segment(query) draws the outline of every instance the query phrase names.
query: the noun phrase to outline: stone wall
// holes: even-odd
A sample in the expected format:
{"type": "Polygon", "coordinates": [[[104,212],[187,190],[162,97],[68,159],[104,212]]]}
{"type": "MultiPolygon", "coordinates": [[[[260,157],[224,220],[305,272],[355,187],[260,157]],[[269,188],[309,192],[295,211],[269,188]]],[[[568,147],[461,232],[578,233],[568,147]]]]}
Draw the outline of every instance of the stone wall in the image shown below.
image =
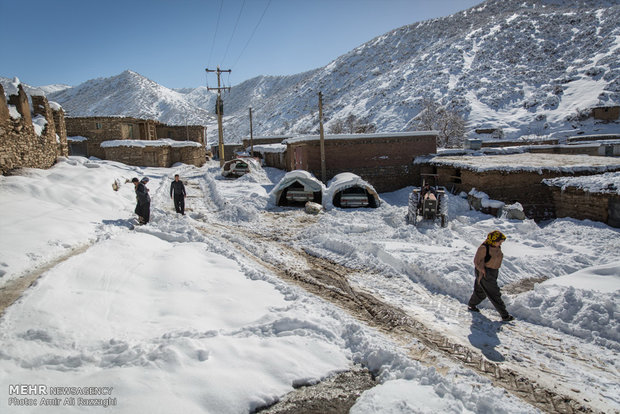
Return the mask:
{"type": "Polygon", "coordinates": [[[6,174],[15,169],[24,167],[37,168],[49,168],[54,164],[59,156],[68,156],[68,151],[63,110],[59,107],[53,110],[45,97],[37,96],[32,97],[35,118],[39,115],[45,118],[46,124],[39,136],[35,130],[32,120],[33,119],[28,98],[21,85],[18,86],[18,94],[10,96],[8,102],[5,98],[4,89],[0,84],[0,170],[2,174],[6,174]],[[17,119],[12,118],[7,105],[13,105],[21,117],[17,119]]]}
{"type": "MultiPolygon", "coordinates": [[[[390,137],[369,137],[363,134],[357,139],[337,139],[333,137],[324,141],[325,148],[326,182],[334,176],[343,172],[350,172],[358,175],[369,183],[379,192],[393,191],[419,182],[419,170],[413,166],[413,161],[416,156],[436,153],[436,134],[421,135],[413,133],[410,137],[401,135],[390,137]]],[[[298,142],[288,143],[286,154],[287,170],[302,169],[310,172],[320,179],[321,175],[320,141],[317,139],[298,142]]]]}
{"type": "Polygon", "coordinates": [[[173,126],[162,124],[158,124],[156,127],[156,135],[158,139],[167,138],[178,141],[190,141],[204,144],[204,135],[205,127],[197,125],[177,126],[173,126]]]}
{"type": "Polygon", "coordinates": [[[181,146],[160,145],[156,146],[122,146],[104,147],[104,158],[117,161],[129,165],[149,167],[170,167],[174,164],[179,162],[193,165],[200,167],[206,162],[206,154],[204,146],[181,146]]]}
{"type": "Polygon", "coordinates": [[[570,217],[581,220],[586,219],[603,222],[615,227],[620,227],[620,212],[614,210],[620,205],[620,198],[617,194],[595,193],[591,193],[575,187],[568,187],[564,189],[552,185],[551,189],[557,217],[570,217]]]}

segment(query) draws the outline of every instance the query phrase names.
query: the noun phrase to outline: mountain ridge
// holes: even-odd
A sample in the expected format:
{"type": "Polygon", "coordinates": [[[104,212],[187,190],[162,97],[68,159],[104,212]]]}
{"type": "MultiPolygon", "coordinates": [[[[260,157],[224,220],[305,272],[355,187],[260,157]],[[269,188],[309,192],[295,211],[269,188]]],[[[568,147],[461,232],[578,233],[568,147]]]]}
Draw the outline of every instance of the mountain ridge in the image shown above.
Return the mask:
{"type": "MultiPolygon", "coordinates": [[[[249,133],[248,107],[253,107],[254,135],[276,135],[317,132],[318,128],[318,91],[323,93],[325,127],[352,114],[374,124],[378,132],[393,132],[415,129],[425,100],[431,100],[462,116],[467,122],[469,136],[475,136],[474,130],[479,128],[494,129],[506,138],[519,138],[525,136],[564,137],[581,133],[605,133],[618,130],[618,122],[604,123],[588,118],[587,113],[594,106],[620,106],[620,3],[608,0],[591,0],[570,2],[551,0],[487,0],[479,5],[452,15],[403,26],[376,37],[320,68],[289,76],[260,76],[244,81],[223,94],[225,138],[226,142],[238,142],[249,133]]],[[[210,138],[216,136],[214,112],[215,95],[204,86],[174,90],[166,88],[130,70],[113,77],[93,79],[73,88],[48,93],[49,98],[61,104],[70,116],[123,115],[152,118],[171,124],[202,124],[208,126],[210,138]]]]}

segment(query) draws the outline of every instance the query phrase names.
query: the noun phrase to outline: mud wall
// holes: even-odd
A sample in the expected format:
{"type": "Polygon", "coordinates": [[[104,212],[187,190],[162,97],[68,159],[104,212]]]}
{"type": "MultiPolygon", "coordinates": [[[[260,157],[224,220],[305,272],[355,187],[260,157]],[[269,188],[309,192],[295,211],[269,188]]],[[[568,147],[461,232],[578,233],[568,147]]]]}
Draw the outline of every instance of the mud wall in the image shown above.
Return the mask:
{"type": "MultiPolygon", "coordinates": [[[[338,174],[344,172],[351,172],[358,175],[368,182],[379,192],[393,191],[417,183],[419,179],[419,169],[413,166],[414,158],[421,155],[432,154],[436,152],[436,134],[392,137],[349,139],[328,139],[324,141],[325,149],[326,181],[338,174]]],[[[320,140],[315,140],[287,144],[286,156],[287,170],[302,169],[310,172],[321,180],[320,140]]]]}
{"type": "Polygon", "coordinates": [[[12,95],[6,100],[3,88],[0,84],[0,172],[4,175],[17,168],[49,168],[54,164],[59,156],[68,156],[67,137],[64,120],[64,113],[60,107],[52,108],[46,98],[42,96],[32,96],[33,108],[32,114],[28,97],[20,84],[18,88],[18,95],[12,95]],[[44,119],[44,126],[39,136],[32,121],[34,119],[44,119]],[[9,105],[14,108],[13,117],[9,109],[9,105]]]}

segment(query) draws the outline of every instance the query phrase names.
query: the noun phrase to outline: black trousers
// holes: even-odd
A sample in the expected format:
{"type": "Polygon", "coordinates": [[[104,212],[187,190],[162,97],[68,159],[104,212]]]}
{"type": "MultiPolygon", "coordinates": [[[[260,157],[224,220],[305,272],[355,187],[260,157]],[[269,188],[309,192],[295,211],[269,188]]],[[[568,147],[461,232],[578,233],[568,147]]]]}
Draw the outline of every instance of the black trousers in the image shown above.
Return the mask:
{"type": "Polygon", "coordinates": [[[178,213],[184,214],[184,207],[185,209],[184,201],[184,197],[181,193],[181,195],[176,195],[175,193],[174,197],[174,201],[175,211],[178,213]]]}
{"type": "Polygon", "coordinates": [[[476,306],[482,302],[486,298],[488,298],[503,319],[510,314],[506,311],[506,307],[501,297],[501,293],[497,281],[499,270],[485,267],[486,276],[480,279],[480,283],[478,283],[479,272],[476,268],[475,274],[476,278],[474,282],[474,290],[468,304],[470,306],[476,306]]]}
{"type": "Polygon", "coordinates": [[[148,203],[139,204],[139,202],[136,207],[135,212],[139,217],[139,220],[141,224],[145,224],[149,222],[150,218],[150,202],[146,202],[148,203]]]}

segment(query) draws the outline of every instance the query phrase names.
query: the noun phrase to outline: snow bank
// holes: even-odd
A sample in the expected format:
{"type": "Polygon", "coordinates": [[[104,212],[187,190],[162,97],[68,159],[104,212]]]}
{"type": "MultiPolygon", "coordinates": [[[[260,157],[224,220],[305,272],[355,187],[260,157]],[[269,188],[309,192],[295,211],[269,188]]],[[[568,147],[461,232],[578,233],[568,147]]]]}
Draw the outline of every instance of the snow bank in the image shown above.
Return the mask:
{"type": "Polygon", "coordinates": [[[160,139],[151,141],[143,140],[117,140],[103,141],[100,145],[104,148],[118,147],[122,146],[131,147],[144,147],[159,146],[182,147],[198,147],[202,146],[201,144],[196,142],[190,141],[178,141],[165,138],[167,139],[160,139]]]}
{"type": "Polygon", "coordinates": [[[620,194],[620,172],[608,172],[603,174],[575,177],[561,177],[550,179],[544,179],[543,182],[548,185],[562,188],[564,190],[569,187],[579,188],[584,191],[591,193],[620,194]]]}
{"type": "Polygon", "coordinates": [[[456,156],[437,156],[430,158],[430,162],[435,165],[450,165],[459,168],[463,168],[479,172],[495,170],[504,171],[532,171],[536,172],[553,171],[568,173],[583,171],[596,171],[601,173],[620,169],[620,162],[616,158],[580,155],[547,154],[529,153],[516,153],[518,154],[500,155],[456,156]]]}

